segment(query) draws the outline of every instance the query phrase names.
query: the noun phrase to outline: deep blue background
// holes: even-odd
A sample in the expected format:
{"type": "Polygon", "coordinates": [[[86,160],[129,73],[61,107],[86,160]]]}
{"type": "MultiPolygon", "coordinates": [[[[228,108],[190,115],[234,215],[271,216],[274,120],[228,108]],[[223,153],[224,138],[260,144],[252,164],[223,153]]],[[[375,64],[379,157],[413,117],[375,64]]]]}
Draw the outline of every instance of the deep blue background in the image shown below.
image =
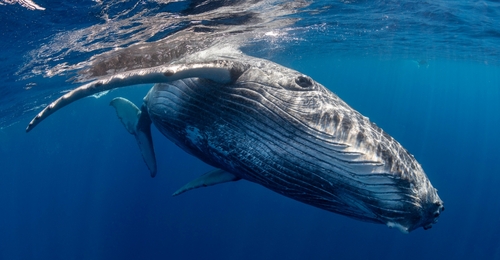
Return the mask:
{"type": "Polygon", "coordinates": [[[88,98],[75,103],[52,116],[29,134],[23,133],[27,120],[0,131],[1,182],[0,187],[0,259],[341,259],[500,259],[500,210],[499,169],[500,139],[498,133],[500,122],[500,76],[498,67],[435,60],[425,69],[410,60],[385,61],[321,56],[317,57],[283,57],[279,62],[308,74],[329,88],[400,141],[420,162],[445,203],[446,210],[432,230],[419,229],[407,235],[381,225],[368,224],[314,208],[281,196],[254,184],[243,181],[190,191],[178,197],[170,196],[177,188],[211,168],[183,152],[154,130],[154,137],[160,171],[155,179],[150,178],[133,138],[122,127],[108,103],[114,96],[125,96],[139,103],[149,86],[142,86],[113,92],[99,99],[88,98]]]}
{"type": "MultiPolygon", "coordinates": [[[[59,3],[40,0],[35,2],[48,9],[42,13],[26,10],[16,5],[0,6],[0,183],[0,259],[309,259],[500,259],[500,95],[499,38],[500,4],[490,1],[315,1],[311,6],[322,11],[296,14],[302,18],[290,33],[291,40],[280,42],[275,46],[261,49],[249,47],[248,51],[305,73],[327,87],[394,137],[418,159],[444,202],[446,210],[431,230],[418,229],[407,235],[385,226],[360,222],[297,202],[245,181],[234,182],[191,191],[173,198],[172,193],[187,182],[212,169],[181,150],[153,129],[153,135],[158,162],[158,176],[152,179],[141,157],[135,140],[121,125],[109,103],[115,96],[123,96],[139,104],[150,86],[140,86],[114,91],[98,99],[86,98],[68,106],[53,115],[27,135],[24,130],[32,116],[41,109],[36,107],[54,99],[60,90],[76,86],[64,82],[64,77],[23,79],[29,72],[17,70],[30,61],[29,51],[51,43],[53,34],[105,23],[100,17],[102,7],[95,2],[83,0],[59,3]],[[427,60],[428,66],[419,66],[415,60],[427,60]],[[28,82],[37,83],[32,89],[25,88],[28,82]]],[[[93,53],[70,52],[61,62],[77,63],[89,58],[93,53]]],[[[121,1],[107,9],[111,17],[134,5],[134,1],[121,1]]],[[[143,1],[146,9],[155,5],[155,1],[143,1]]],[[[47,58],[59,55],[48,53],[47,58]]]]}

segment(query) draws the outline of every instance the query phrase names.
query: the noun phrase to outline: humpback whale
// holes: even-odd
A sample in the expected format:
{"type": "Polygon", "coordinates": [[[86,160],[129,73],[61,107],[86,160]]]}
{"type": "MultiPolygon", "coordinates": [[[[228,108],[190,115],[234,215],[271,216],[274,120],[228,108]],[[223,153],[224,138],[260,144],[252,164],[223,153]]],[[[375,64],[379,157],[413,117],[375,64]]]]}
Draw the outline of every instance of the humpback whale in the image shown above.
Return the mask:
{"type": "Polygon", "coordinates": [[[26,131],[30,131],[42,121],[59,109],[79,99],[101,92],[137,84],[154,83],[139,107],[121,96],[110,102],[124,126],[136,139],[147,167],[154,178],[157,172],[156,158],[150,130],[152,124],[166,137],[187,152],[215,168],[176,191],[174,196],[195,188],[242,180],[254,182],[285,196],[319,208],[360,220],[395,227],[406,233],[421,227],[430,229],[444,209],[443,203],[419,163],[401,144],[326,88],[308,76],[270,61],[246,55],[239,51],[222,52],[219,47],[190,54],[164,65],[127,71],[104,76],[70,91],[43,109],[29,124],[26,131]]]}

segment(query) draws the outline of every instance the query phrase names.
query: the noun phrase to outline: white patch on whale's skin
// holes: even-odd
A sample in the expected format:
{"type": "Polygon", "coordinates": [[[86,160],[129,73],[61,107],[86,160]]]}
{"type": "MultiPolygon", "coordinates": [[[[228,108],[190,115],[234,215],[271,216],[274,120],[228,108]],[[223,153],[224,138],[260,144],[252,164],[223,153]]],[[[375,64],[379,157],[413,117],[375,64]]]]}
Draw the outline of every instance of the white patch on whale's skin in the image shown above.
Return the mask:
{"type": "Polygon", "coordinates": [[[219,45],[212,47],[202,51],[200,51],[189,56],[187,58],[192,61],[201,61],[220,58],[221,57],[242,55],[242,52],[235,46],[228,44],[220,46],[219,45]]]}
{"type": "Polygon", "coordinates": [[[387,225],[388,227],[392,228],[396,228],[402,232],[403,233],[408,234],[409,232],[408,228],[405,227],[400,224],[392,222],[388,222],[387,225]]]}
{"type": "MultiPolygon", "coordinates": [[[[185,130],[185,138],[190,141],[190,143],[200,151],[206,151],[210,153],[214,158],[217,158],[217,161],[222,162],[230,168],[234,166],[232,162],[225,159],[229,154],[230,152],[222,146],[214,139],[216,135],[213,135],[209,132],[202,132],[197,128],[193,126],[187,126],[185,130]]],[[[224,131],[226,130],[220,129],[218,131],[224,131]]]]}
{"type": "Polygon", "coordinates": [[[186,138],[190,140],[192,144],[199,148],[201,141],[204,139],[200,132],[200,131],[198,128],[190,126],[188,126],[185,131],[186,131],[186,138]]]}
{"type": "Polygon", "coordinates": [[[93,97],[97,99],[98,99],[108,94],[110,91],[108,90],[109,91],[105,91],[98,93],[97,93],[93,95],[90,96],[93,97]]]}

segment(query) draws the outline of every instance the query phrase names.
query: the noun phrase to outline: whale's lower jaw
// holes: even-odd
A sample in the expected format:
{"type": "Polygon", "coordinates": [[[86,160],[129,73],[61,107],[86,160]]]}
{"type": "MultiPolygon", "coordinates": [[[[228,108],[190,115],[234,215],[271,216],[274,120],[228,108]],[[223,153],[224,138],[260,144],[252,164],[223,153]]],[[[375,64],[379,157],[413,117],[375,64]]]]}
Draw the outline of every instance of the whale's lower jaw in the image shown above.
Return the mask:
{"type": "Polygon", "coordinates": [[[157,84],[146,99],[152,121],[161,132],[180,147],[211,165],[229,172],[241,178],[257,183],[286,196],[313,206],[364,221],[385,224],[405,230],[409,233],[412,223],[402,224],[402,220],[415,217],[418,206],[408,182],[385,170],[383,162],[364,160],[363,155],[348,151],[349,145],[332,139],[325,143],[325,135],[315,135],[313,130],[305,125],[291,112],[282,107],[277,106],[280,102],[270,99],[271,95],[259,92],[259,87],[246,84],[234,85],[223,85],[200,79],[190,78],[167,84],[157,84]]]}

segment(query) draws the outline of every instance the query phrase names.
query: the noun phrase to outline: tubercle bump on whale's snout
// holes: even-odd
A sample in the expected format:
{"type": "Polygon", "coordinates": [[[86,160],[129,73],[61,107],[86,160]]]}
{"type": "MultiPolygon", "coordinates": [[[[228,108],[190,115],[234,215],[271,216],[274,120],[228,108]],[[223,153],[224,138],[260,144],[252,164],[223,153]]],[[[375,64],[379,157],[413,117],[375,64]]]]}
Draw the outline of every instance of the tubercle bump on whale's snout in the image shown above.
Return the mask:
{"type": "Polygon", "coordinates": [[[425,230],[432,228],[432,226],[438,222],[438,219],[445,208],[443,202],[438,198],[436,201],[428,203],[427,205],[423,205],[420,209],[420,217],[412,218],[411,217],[405,220],[399,221],[390,221],[386,222],[387,227],[396,228],[402,232],[406,234],[421,227],[425,230]]]}
{"type": "Polygon", "coordinates": [[[407,232],[410,232],[420,227],[421,227],[425,230],[431,229],[433,225],[437,223],[438,219],[445,208],[443,202],[438,198],[437,200],[426,205],[424,207],[422,210],[423,213],[420,220],[412,226],[410,226],[407,230],[407,232]]]}
{"type": "Polygon", "coordinates": [[[422,226],[424,230],[428,230],[428,229],[432,228],[432,225],[438,222],[438,219],[440,215],[445,209],[445,208],[442,201],[440,200],[433,203],[434,205],[434,210],[430,212],[431,216],[429,216],[430,222],[430,223],[425,224],[422,226]]]}

